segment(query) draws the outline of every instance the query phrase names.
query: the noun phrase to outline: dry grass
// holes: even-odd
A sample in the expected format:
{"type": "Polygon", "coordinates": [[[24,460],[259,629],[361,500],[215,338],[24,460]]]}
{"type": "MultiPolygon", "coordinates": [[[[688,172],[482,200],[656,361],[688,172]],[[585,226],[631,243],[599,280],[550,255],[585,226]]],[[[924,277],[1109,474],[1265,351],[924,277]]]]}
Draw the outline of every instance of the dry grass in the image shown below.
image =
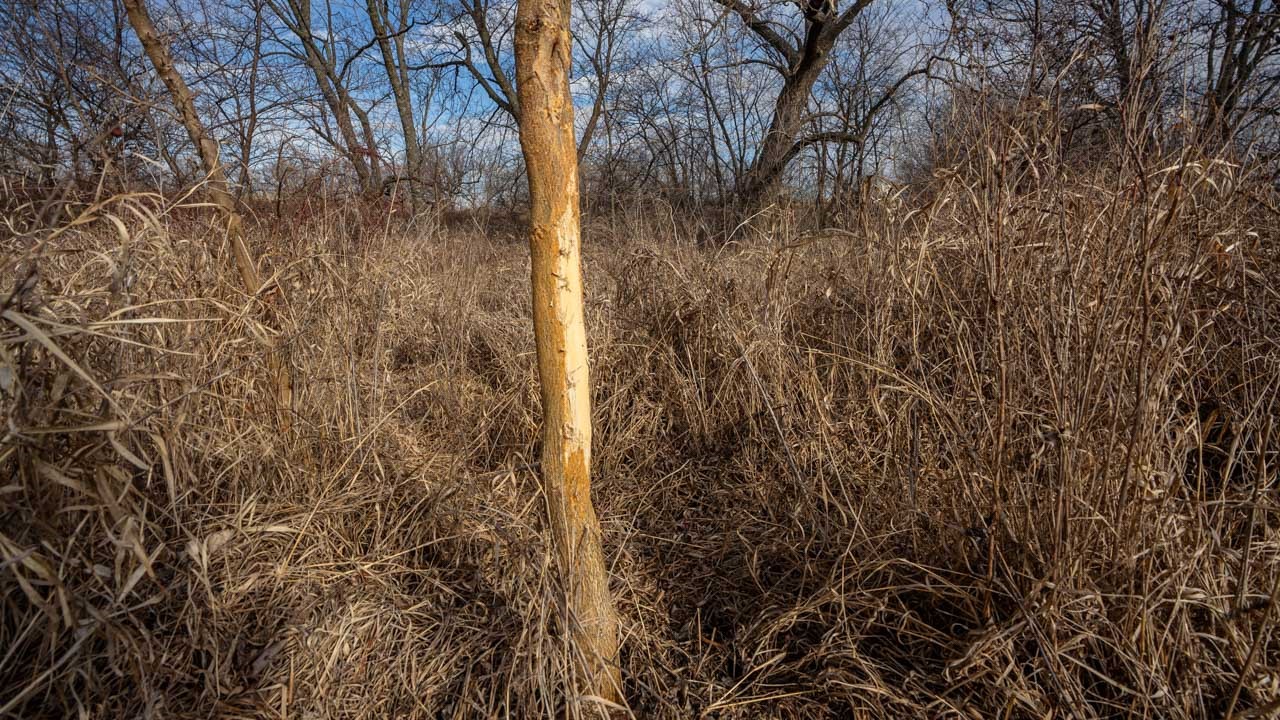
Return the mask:
{"type": "MultiPolygon", "coordinates": [[[[821,718],[1264,717],[1280,708],[1280,505],[1276,479],[1280,370],[1276,197],[1236,165],[1184,158],[1156,166],[1073,173],[1014,158],[1016,136],[936,180],[919,199],[890,198],[855,216],[846,231],[777,234],[706,249],[652,208],[590,227],[586,262],[596,421],[597,495],[623,627],[626,692],[636,717],[821,718]]],[[[572,651],[562,644],[536,471],[538,412],[524,245],[502,234],[429,227],[351,231],[339,211],[255,241],[277,273],[279,328],[259,325],[255,299],[242,296],[209,228],[147,196],[129,196],[86,210],[81,224],[15,236],[4,248],[9,297],[0,329],[0,382],[6,414],[0,513],[0,717],[513,718],[576,715],[592,704],[574,693],[572,651]],[[276,331],[297,373],[293,429],[279,432],[259,338],[276,331]]]]}

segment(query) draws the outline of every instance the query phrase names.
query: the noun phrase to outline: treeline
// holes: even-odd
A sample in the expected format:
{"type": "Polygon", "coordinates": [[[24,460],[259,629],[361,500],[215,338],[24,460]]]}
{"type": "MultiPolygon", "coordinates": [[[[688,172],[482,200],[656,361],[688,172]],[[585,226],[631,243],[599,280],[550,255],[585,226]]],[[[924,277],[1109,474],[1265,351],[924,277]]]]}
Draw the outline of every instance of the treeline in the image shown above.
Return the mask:
{"type": "MultiPolygon", "coordinates": [[[[591,202],[657,196],[679,206],[750,208],[783,194],[826,208],[852,204],[871,183],[908,181],[965,158],[976,123],[991,113],[1043,113],[1056,123],[1056,153],[1066,162],[1097,163],[1136,143],[1145,150],[1187,146],[1271,163],[1280,147],[1280,10],[1274,0],[953,0],[948,2],[705,0],[589,0],[575,5],[573,87],[584,196],[591,202]]],[[[508,0],[161,0],[151,4],[157,26],[220,149],[225,172],[239,200],[329,196],[397,197],[411,211],[445,207],[511,206],[523,198],[523,170],[514,131],[522,110],[515,91],[512,42],[515,3],[508,0]]],[[[14,0],[0,6],[0,174],[10,199],[77,197],[106,190],[146,188],[172,192],[203,180],[205,173],[117,0],[14,0]]]]}

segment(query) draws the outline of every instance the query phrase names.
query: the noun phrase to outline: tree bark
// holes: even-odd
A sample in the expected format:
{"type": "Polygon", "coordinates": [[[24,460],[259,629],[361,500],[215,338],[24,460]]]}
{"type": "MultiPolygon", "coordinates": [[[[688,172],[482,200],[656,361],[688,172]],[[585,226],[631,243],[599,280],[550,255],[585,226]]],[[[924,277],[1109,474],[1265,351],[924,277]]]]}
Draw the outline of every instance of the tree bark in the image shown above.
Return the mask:
{"type": "Polygon", "coordinates": [[[745,175],[736,182],[739,203],[750,209],[767,204],[778,190],[786,167],[803,145],[799,137],[808,118],[807,109],[814,86],[829,62],[837,39],[873,0],[857,0],[837,14],[835,1],[798,3],[804,22],[803,35],[794,42],[752,5],[740,0],[714,0],[719,4],[738,15],[748,29],[754,32],[776,58],[783,81],[769,126],[745,175]]]}
{"type": "Polygon", "coordinates": [[[581,277],[579,185],[569,78],[571,63],[570,0],[518,0],[515,36],[517,89],[521,108],[520,137],[529,182],[530,202],[533,314],[543,410],[542,467],[551,534],[567,589],[568,629],[584,661],[588,691],[611,702],[621,702],[617,620],[609,593],[599,525],[590,499],[590,464],[591,442],[590,395],[581,277]]]}
{"type": "MultiPolygon", "coordinates": [[[[262,281],[245,240],[242,220],[237,210],[234,196],[230,193],[224,170],[220,162],[218,144],[207,132],[196,111],[193,95],[174,65],[168,47],[160,37],[143,0],[123,0],[129,20],[146,53],[169,92],[182,122],[193,144],[197,149],[207,177],[207,190],[211,200],[225,216],[227,239],[244,291],[251,296],[256,296],[262,288],[262,281]]],[[[292,386],[287,366],[276,347],[268,348],[268,364],[274,383],[282,422],[287,428],[292,400],[292,386]]]]}
{"type": "Polygon", "coordinates": [[[403,33],[407,31],[408,9],[407,0],[401,0],[393,47],[392,29],[390,25],[390,9],[386,0],[366,0],[366,7],[383,62],[383,66],[394,98],[401,125],[405,151],[406,166],[404,174],[408,190],[406,195],[411,213],[421,209],[422,195],[422,159],[413,110],[408,73],[403,44],[403,33]]]}
{"type": "Polygon", "coordinates": [[[381,190],[381,181],[377,174],[377,160],[368,158],[367,148],[360,140],[351,119],[351,99],[341,84],[341,80],[329,59],[324,56],[311,28],[311,0],[285,0],[283,6],[276,0],[267,0],[274,12],[299,41],[302,51],[302,60],[311,71],[321,95],[334,119],[343,145],[339,149],[346,154],[356,174],[361,193],[370,196],[378,194],[381,190]]]}
{"type": "Polygon", "coordinates": [[[1251,113],[1274,114],[1277,110],[1270,102],[1280,88],[1280,77],[1259,78],[1257,74],[1280,54],[1280,16],[1273,1],[1269,11],[1261,0],[1243,3],[1232,0],[1220,2],[1217,18],[1209,25],[1208,45],[1206,49],[1207,77],[1200,127],[1200,138],[1212,151],[1227,146],[1251,113]]]}
{"type": "Polygon", "coordinates": [[[741,200],[748,208],[767,204],[777,191],[788,163],[794,155],[794,148],[806,121],[808,103],[814,86],[826,63],[827,52],[823,51],[819,60],[802,68],[794,74],[786,78],[776,101],[771,123],[738,191],[741,200]]]}

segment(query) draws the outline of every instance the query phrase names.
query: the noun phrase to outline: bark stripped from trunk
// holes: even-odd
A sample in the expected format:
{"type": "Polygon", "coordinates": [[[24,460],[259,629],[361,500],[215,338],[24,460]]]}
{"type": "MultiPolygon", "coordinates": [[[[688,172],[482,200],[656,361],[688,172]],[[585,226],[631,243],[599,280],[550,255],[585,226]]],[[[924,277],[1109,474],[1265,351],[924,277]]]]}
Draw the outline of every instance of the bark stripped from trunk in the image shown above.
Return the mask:
{"type": "MultiPolygon", "coordinates": [[[[143,0],[123,0],[128,18],[157,73],[169,91],[180,118],[192,142],[197,149],[208,178],[207,187],[210,199],[223,213],[226,219],[227,238],[244,291],[251,296],[257,295],[262,286],[261,278],[245,241],[242,220],[236,208],[235,199],[229,191],[224,171],[219,159],[218,144],[207,132],[197,114],[192,93],[175,67],[167,47],[160,37],[143,0]]],[[[269,347],[267,360],[274,383],[282,424],[287,428],[290,422],[289,413],[292,400],[292,387],[287,365],[283,360],[278,349],[269,347]]]]}
{"type": "Polygon", "coordinates": [[[542,467],[552,537],[568,591],[569,629],[585,661],[589,692],[612,702],[621,702],[617,620],[609,593],[599,526],[590,497],[590,462],[591,442],[590,395],[581,278],[578,178],[572,102],[569,85],[571,41],[569,0],[519,0],[515,36],[517,88],[521,110],[519,126],[530,190],[533,312],[544,417],[542,467]]]}

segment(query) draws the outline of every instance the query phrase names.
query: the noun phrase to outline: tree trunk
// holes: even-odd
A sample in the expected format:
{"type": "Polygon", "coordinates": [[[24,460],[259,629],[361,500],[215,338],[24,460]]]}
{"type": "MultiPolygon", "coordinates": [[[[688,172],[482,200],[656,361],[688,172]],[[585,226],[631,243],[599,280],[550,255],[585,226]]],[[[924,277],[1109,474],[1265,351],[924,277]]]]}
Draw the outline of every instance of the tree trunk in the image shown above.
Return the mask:
{"type": "Polygon", "coordinates": [[[376,160],[371,162],[356,132],[350,116],[349,100],[331,63],[324,57],[311,29],[311,0],[288,0],[283,6],[275,2],[269,2],[274,12],[298,39],[303,51],[302,59],[311,71],[321,95],[335,120],[344,148],[340,148],[347,156],[353,167],[362,194],[373,195],[380,192],[380,179],[374,179],[376,160]]]}
{"type": "Polygon", "coordinates": [[[551,534],[567,589],[568,628],[586,664],[587,691],[612,702],[621,702],[617,621],[609,593],[599,525],[590,499],[590,394],[582,295],[579,192],[572,101],[569,85],[571,50],[569,0],[519,0],[515,33],[517,87],[521,109],[520,136],[529,182],[534,326],[544,417],[542,467],[551,534]]]}
{"type": "Polygon", "coordinates": [[[803,50],[804,55],[799,65],[787,76],[776,100],[770,125],[743,181],[738,188],[740,201],[747,207],[754,209],[771,201],[776,193],[786,167],[795,154],[796,144],[805,122],[808,103],[815,85],[830,57],[830,48],[834,41],[834,37],[829,40],[819,37],[803,50]]]}
{"type": "Polygon", "coordinates": [[[771,123],[739,190],[740,199],[748,206],[762,205],[771,201],[777,190],[793,146],[801,129],[808,100],[813,81],[803,84],[788,79],[777,99],[771,123]]]}
{"type": "Polygon", "coordinates": [[[386,0],[366,0],[367,10],[376,38],[389,84],[392,91],[401,125],[405,151],[406,166],[404,176],[408,190],[405,194],[411,212],[421,211],[422,191],[421,182],[422,162],[404,54],[402,33],[406,31],[407,19],[407,6],[402,3],[394,49],[389,18],[390,12],[386,0]]]}
{"type": "MultiPolygon", "coordinates": [[[[225,215],[228,242],[244,291],[251,296],[256,296],[262,288],[262,281],[244,238],[242,219],[237,210],[235,200],[229,190],[224,171],[219,159],[218,143],[207,133],[197,114],[192,93],[175,67],[167,47],[159,36],[143,0],[123,0],[129,20],[157,73],[168,89],[181,120],[198,152],[207,177],[207,190],[211,200],[225,215]]],[[[291,378],[278,350],[273,346],[268,349],[268,363],[276,388],[276,397],[283,424],[287,427],[292,399],[291,378]]]]}
{"type": "Polygon", "coordinates": [[[372,198],[380,197],[384,190],[381,162],[377,147],[377,139],[372,122],[367,111],[360,106],[351,95],[347,88],[340,85],[338,89],[343,99],[360,124],[364,139],[364,145],[360,150],[369,161],[369,186],[365,192],[366,196],[372,198]]]}

